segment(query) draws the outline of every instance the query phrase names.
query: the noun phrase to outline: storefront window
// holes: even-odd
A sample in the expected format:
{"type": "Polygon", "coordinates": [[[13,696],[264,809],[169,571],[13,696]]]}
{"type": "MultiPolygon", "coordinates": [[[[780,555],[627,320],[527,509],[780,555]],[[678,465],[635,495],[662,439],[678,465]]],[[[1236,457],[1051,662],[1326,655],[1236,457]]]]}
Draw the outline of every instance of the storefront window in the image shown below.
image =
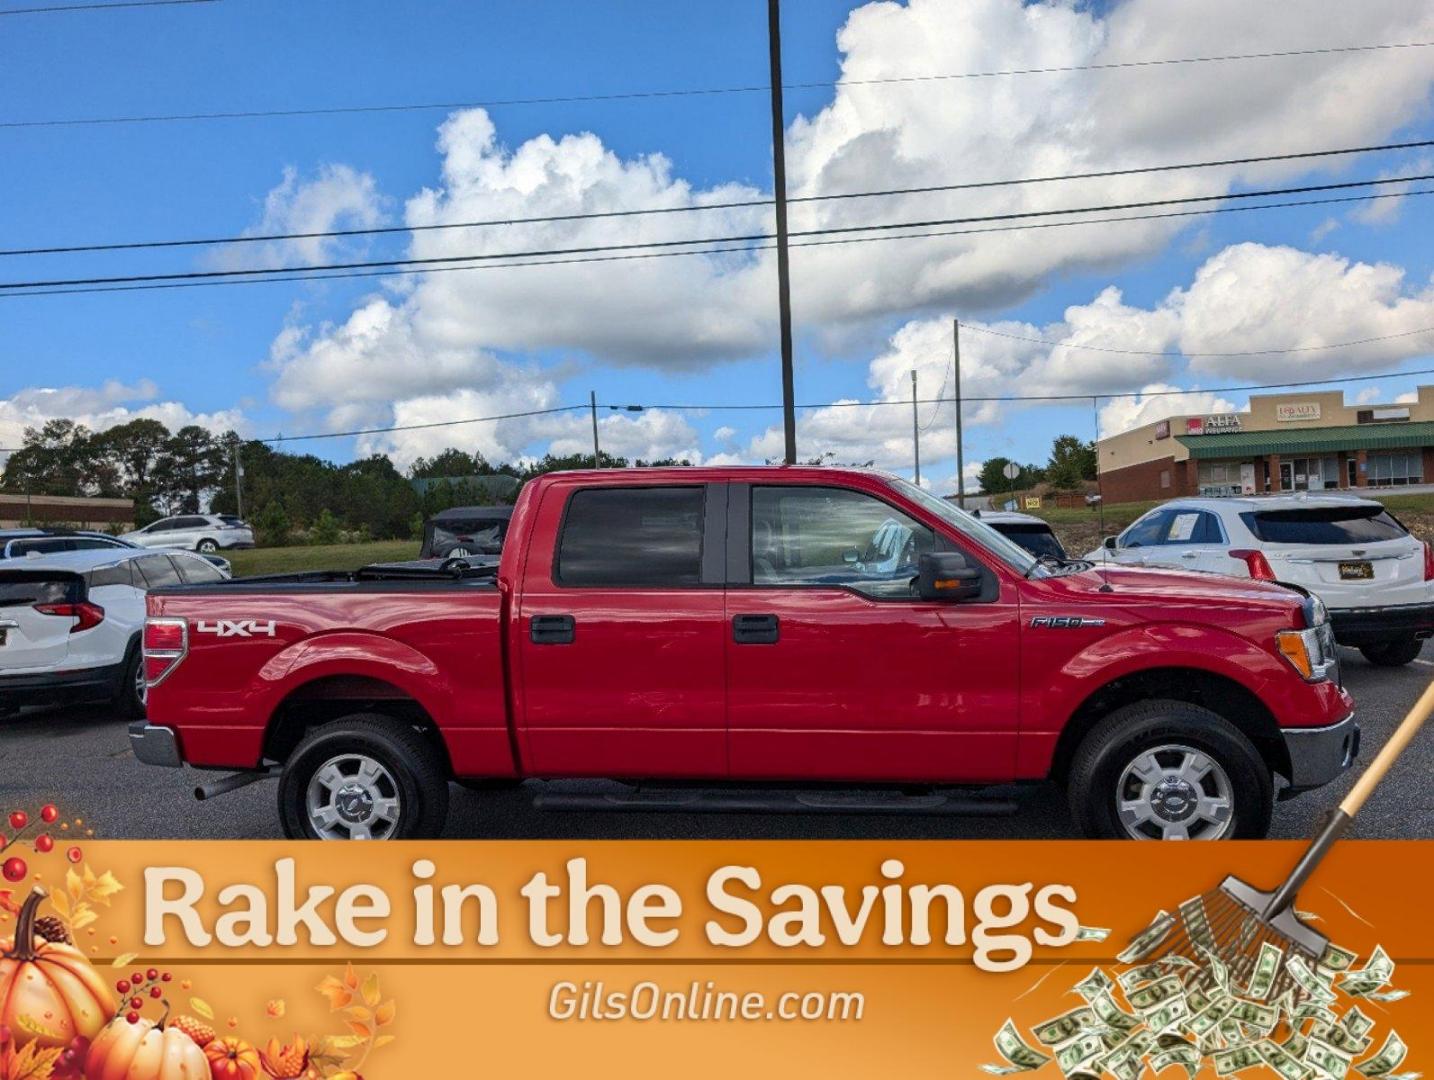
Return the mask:
{"type": "Polygon", "coordinates": [[[1422,450],[1369,453],[1367,459],[1367,481],[1370,486],[1402,486],[1423,482],[1422,450]]]}

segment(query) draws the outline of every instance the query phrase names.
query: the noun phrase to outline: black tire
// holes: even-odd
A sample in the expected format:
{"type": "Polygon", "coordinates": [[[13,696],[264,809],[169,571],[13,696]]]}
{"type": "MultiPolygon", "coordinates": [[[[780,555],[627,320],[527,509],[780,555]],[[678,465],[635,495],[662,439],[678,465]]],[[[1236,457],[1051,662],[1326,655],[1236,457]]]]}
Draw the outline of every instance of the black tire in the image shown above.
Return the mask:
{"type": "Polygon", "coordinates": [[[1409,636],[1373,645],[1360,646],[1360,651],[1371,665],[1382,667],[1397,667],[1407,665],[1419,656],[1423,645],[1422,640],[1409,636]]]}
{"type": "MultiPolygon", "coordinates": [[[[1117,806],[1123,774],[1142,755],[1162,747],[1177,747],[1203,754],[1224,773],[1232,814],[1223,832],[1198,822],[1208,838],[1256,839],[1265,837],[1272,817],[1273,779],[1269,767],[1251,741],[1233,725],[1210,710],[1185,702],[1160,699],[1136,703],[1116,710],[1099,722],[1082,741],[1071,763],[1067,781],[1070,809],[1077,828],[1085,837],[1105,839],[1137,839],[1122,821],[1117,806]]],[[[1213,771],[1203,783],[1218,785],[1218,775],[1213,771]]],[[[1167,761],[1178,755],[1178,750],[1160,755],[1167,761]]],[[[1183,797],[1180,792],[1172,792],[1177,800],[1183,797]]],[[[1152,826],[1149,838],[1157,839],[1152,826]]]]}
{"type": "Polygon", "coordinates": [[[196,546],[196,551],[202,554],[213,553],[219,551],[219,546],[217,542],[211,538],[204,538],[199,540],[196,546]]]}
{"type": "MultiPolygon", "coordinates": [[[[379,714],[355,714],[313,729],[302,740],[285,763],[278,783],[278,805],[283,831],[290,839],[344,839],[342,835],[322,835],[311,816],[308,805],[310,784],[320,770],[332,760],[360,755],[377,763],[387,773],[376,789],[379,795],[398,799],[397,821],[391,825],[372,821],[372,831],[385,839],[437,838],[442,832],[447,816],[449,796],[447,771],[440,753],[426,738],[399,721],[379,714]]],[[[345,821],[339,831],[352,828],[353,824],[345,821]]]]}
{"type": "Polygon", "coordinates": [[[119,688],[114,703],[116,709],[125,719],[140,719],[146,716],[145,694],[141,690],[139,681],[143,676],[143,659],[142,650],[138,641],[133,641],[127,651],[119,688]]]}

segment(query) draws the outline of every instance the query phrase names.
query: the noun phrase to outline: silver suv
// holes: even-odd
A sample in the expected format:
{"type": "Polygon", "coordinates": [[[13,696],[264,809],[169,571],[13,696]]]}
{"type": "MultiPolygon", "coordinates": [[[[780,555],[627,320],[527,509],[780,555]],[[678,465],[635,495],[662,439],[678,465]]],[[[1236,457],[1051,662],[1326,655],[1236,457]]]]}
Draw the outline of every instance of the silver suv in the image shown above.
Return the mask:
{"type": "Polygon", "coordinates": [[[1434,633],[1434,550],[1414,537],[1381,503],[1352,495],[1301,495],[1177,499],[1151,510],[1087,557],[1124,564],[1197,570],[1294,584],[1318,596],[1327,606],[1337,642],[1358,648],[1371,663],[1382,666],[1403,666],[1419,655],[1423,639],[1434,633]]]}
{"type": "Polygon", "coordinates": [[[123,539],[142,547],[192,550],[202,553],[211,553],[222,549],[253,548],[254,536],[251,527],[236,516],[214,514],[175,515],[160,519],[141,529],[124,534],[123,539]]]}

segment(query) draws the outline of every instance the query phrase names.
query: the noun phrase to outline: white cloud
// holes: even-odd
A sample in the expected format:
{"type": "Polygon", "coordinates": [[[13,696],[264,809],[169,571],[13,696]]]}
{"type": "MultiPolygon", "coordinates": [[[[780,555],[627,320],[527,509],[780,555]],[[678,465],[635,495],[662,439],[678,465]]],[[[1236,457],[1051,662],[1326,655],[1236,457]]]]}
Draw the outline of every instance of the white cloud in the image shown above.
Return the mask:
{"type": "MultiPolygon", "coordinates": [[[[297,169],[286,166],[281,182],[266,194],[260,220],[242,235],[256,236],[322,233],[340,229],[372,228],[383,224],[383,199],[372,176],[344,164],[325,164],[312,179],[302,179],[297,169]]],[[[343,250],[360,250],[367,245],[358,237],[346,244],[343,238],[310,236],[284,241],[258,241],[229,245],[220,249],[212,261],[214,265],[234,269],[274,268],[289,265],[313,265],[331,261],[343,250]]]]}
{"type": "Polygon", "coordinates": [[[1382,390],[1376,386],[1369,386],[1360,390],[1354,395],[1353,402],[1358,405],[1367,404],[1379,401],[1382,396],[1382,390]]]}
{"type": "MultiPolygon", "coordinates": [[[[1378,189],[1391,196],[1358,205],[1349,215],[1351,219],[1366,225],[1388,225],[1398,220],[1408,193],[1412,188],[1412,182],[1405,181],[1398,183],[1392,183],[1378,189]]],[[[1379,175],[1385,179],[1396,179],[1418,175],[1429,175],[1434,168],[1434,159],[1424,155],[1415,162],[1395,170],[1386,170],[1379,175]]]]}
{"type": "Polygon", "coordinates": [[[1239,411],[1231,401],[1217,394],[1195,389],[1187,390],[1165,383],[1155,383],[1142,388],[1141,396],[1116,398],[1102,405],[1099,412],[1100,433],[1101,437],[1129,430],[1173,416],[1189,414],[1213,414],[1239,411]]]}

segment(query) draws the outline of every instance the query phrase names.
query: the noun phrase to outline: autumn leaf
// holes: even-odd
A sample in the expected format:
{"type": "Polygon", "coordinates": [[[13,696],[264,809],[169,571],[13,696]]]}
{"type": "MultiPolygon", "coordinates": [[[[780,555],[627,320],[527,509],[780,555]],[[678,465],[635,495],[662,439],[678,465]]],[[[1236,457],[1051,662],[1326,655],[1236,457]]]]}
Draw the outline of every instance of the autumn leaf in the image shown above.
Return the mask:
{"type": "Polygon", "coordinates": [[[347,1023],[348,1029],[365,1041],[372,1036],[372,1029],[367,1025],[355,1020],[349,1020],[347,1023]]]}
{"type": "Polygon", "coordinates": [[[362,1044],[366,1039],[356,1035],[329,1036],[324,1043],[333,1051],[350,1050],[362,1044]]]}
{"type": "Polygon", "coordinates": [[[357,989],[359,985],[358,976],[351,962],[345,966],[344,983],[349,989],[357,989]]]}
{"type": "Polygon", "coordinates": [[[17,916],[21,910],[21,905],[13,900],[13,890],[0,890],[0,910],[7,911],[17,916]]]}
{"type": "Polygon", "coordinates": [[[266,1012],[269,1017],[277,1019],[283,1017],[286,1012],[286,1002],[282,999],[273,999],[268,1002],[266,1006],[266,1012]]]}
{"type": "Polygon", "coordinates": [[[378,1036],[374,1041],[373,1046],[376,1050],[394,1041],[396,1036],[389,1034],[378,1036]]]}
{"type": "Polygon", "coordinates": [[[136,959],[138,953],[132,952],[128,952],[118,956],[111,962],[111,966],[116,968],[127,967],[136,959]]]}
{"type": "Polygon", "coordinates": [[[347,987],[344,982],[333,976],[327,976],[315,989],[329,1001],[331,1011],[336,1011],[349,1005],[353,999],[352,990],[347,987]]]}
{"type": "Polygon", "coordinates": [[[0,1057],[0,1063],[6,1066],[3,1074],[4,1080],[50,1080],[59,1058],[63,1052],[63,1047],[40,1048],[39,1043],[31,1042],[17,1052],[11,1052],[0,1057]]]}
{"type": "Polygon", "coordinates": [[[369,1023],[372,1019],[372,1015],[369,1009],[363,1006],[354,1006],[345,1010],[345,1014],[349,1019],[364,1023],[369,1023]]]}
{"type": "Polygon", "coordinates": [[[213,1020],[215,1017],[215,1013],[211,1005],[203,999],[196,997],[190,999],[190,1006],[192,1010],[201,1017],[207,1020],[213,1020]]]}
{"type": "Polygon", "coordinates": [[[393,1022],[396,1012],[396,1004],[394,1000],[390,999],[379,1006],[376,1010],[374,1016],[375,1021],[380,1027],[385,1026],[393,1022]]]}
{"type": "Polygon", "coordinates": [[[50,903],[64,920],[68,920],[70,916],[70,902],[66,893],[55,893],[50,896],[50,903]]]}
{"type": "Polygon", "coordinates": [[[81,904],[75,910],[70,925],[71,931],[81,929],[97,921],[98,915],[86,904],[81,904]]]}
{"type": "Polygon", "coordinates": [[[122,890],[123,886],[111,871],[106,871],[94,878],[87,865],[85,869],[88,898],[107,906],[115,894],[122,890]]]}
{"type": "Polygon", "coordinates": [[[66,873],[66,891],[73,902],[78,902],[84,898],[84,882],[79,874],[71,867],[66,873]]]}
{"type": "Polygon", "coordinates": [[[362,995],[365,1003],[371,1007],[377,1005],[381,998],[379,979],[377,973],[371,973],[363,980],[362,989],[362,995]]]}

